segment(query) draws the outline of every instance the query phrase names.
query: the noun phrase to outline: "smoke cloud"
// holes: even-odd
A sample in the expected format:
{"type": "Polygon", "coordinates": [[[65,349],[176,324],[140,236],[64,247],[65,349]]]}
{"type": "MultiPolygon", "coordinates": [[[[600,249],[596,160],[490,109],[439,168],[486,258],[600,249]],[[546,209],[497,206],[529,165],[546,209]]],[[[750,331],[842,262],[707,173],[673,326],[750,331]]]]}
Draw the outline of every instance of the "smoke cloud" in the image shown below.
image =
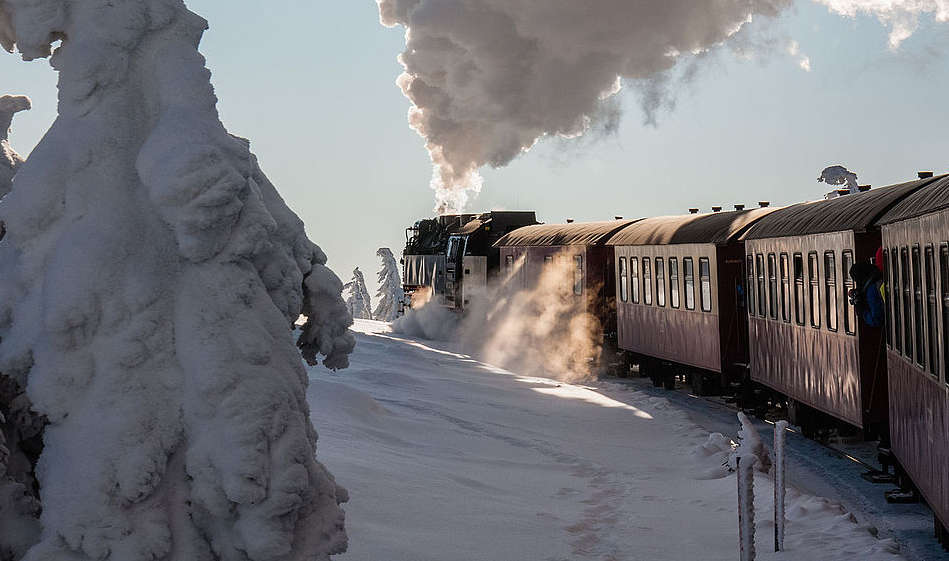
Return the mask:
{"type": "MultiPolygon", "coordinates": [[[[434,166],[432,183],[439,213],[456,212],[482,187],[478,169],[483,166],[503,167],[545,135],[572,137],[583,135],[591,126],[603,101],[619,92],[624,80],[655,82],[684,56],[700,53],[725,42],[758,16],[774,16],[791,4],[792,0],[746,0],[634,2],[627,0],[597,0],[590,2],[567,0],[378,0],[381,22],[387,26],[403,25],[406,29],[406,48],[399,58],[405,69],[397,82],[413,105],[409,115],[410,125],[424,138],[434,166]]],[[[648,90],[644,100],[656,107],[662,100],[648,90]]]]}
{"type": "Polygon", "coordinates": [[[567,381],[577,381],[593,375],[602,351],[602,328],[595,316],[588,312],[587,300],[595,290],[584,290],[582,297],[573,293],[574,269],[572,259],[556,259],[546,266],[536,282],[525,288],[519,288],[521,262],[517,262],[509,277],[483,294],[475,296],[463,315],[453,313],[433,299],[430,292],[413,294],[413,309],[393,323],[393,330],[398,333],[457,343],[460,350],[491,364],[511,370],[519,374],[549,377],[567,381]]]}
{"type": "Polygon", "coordinates": [[[949,22],[949,3],[945,0],[815,0],[827,6],[831,11],[847,17],[855,17],[860,14],[874,16],[890,29],[889,42],[891,48],[895,49],[915,32],[919,25],[920,18],[925,15],[930,15],[938,22],[949,22]]]}

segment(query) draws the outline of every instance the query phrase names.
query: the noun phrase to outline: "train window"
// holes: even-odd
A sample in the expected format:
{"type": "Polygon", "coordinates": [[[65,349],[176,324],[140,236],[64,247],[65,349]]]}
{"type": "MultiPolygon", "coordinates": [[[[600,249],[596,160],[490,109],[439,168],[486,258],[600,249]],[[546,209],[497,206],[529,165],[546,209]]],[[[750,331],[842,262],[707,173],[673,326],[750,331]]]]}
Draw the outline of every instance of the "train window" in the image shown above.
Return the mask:
{"type": "Polygon", "coordinates": [[[755,315],[755,288],[754,276],[755,278],[754,269],[754,258],[750,253],[746,258],[747,284],[746,282],[747,303],[749,317],[755,315]]]}
{"type": "Polygon", "coordinates": [[[769,314],[772,319],[777,319],[777,289],[776,266],[776,259],[775,254],[772,253],[768,255],[768,278],[769,300],[769,314]]]}
{"type": "Polygon", "coordinates": [[[810,310],[810,325],[815,328],[820,328],[821,322],[821,315],[819,277],[819,264],[818,257],[816,252],[810,252],[808,255],[808,270],[809,288],[810,310]]]}
{"type": "Polygon", "coordinates": [[[836,257],[834,251],[824,252],[825,288],[825,295],[827,326],[828,330],[836,332],[838,328],[837,284],[836,257]]]}
{"type": "Polygon", "coordinates": [[[914,245],[911,250],[912,268],[913,296],[913,308],[915,343],[915,360],[918,366],[924,366],[925,360],[925,354],[923,326],[923,297],[921,278],[920,246],[914,245]]]}
{"type": "Polygon", "coordinates": [[[926,293],[927,322],[926,329],[928,336],[928,365],[929,373],[938,379],[939,374],[938,365],[938,328],[937,309],[938,305],[936,297],[934,255],[934,249],[932,245],[925,247],[925,271],[926,293]]]}
{"type": "Polygon", "coordinates": [[[683,268],[685,297],[685,306],[687,310],[695,310],[695,288],[693,257],[685,257],[683,260],[683,268]]]}
{"type": "Polygon", "coordinates": [[[630,257],[631,280],[630,285],[631,301],[638,304],[640,300],[640,281],[639,262],[637,257],[630,257]]]}
{"type": "Polygon", "coordinates": [[[942,308],[942,336],[941,338],[943,345],[942,353],[943,357],[943,380],[949,386],[949,244],[943,243],[940,247],[940,277],[942,308]]]}
{"type": "Polygon", "coordinates": [[[660,257],[655,257],[656,283],[656,297],[657,305],[664,307],[666,302],[665,297],[665,279],[664,260],[660,257]]]}
{"type": "Polygon", "coordinates": [[[890,255],[891,259],[890,275],[892,280],[891,284],[890,297],[892,304],[893,332],[895,348],[897,352],[902,352],[902,337],[903,333],[902,326],[901,303],[901,294],[899,259],[899,253],[898,248],[893,248],[890,255]]]}
{"type": "Polygon", "coordinates": [[[513,255],[505,255],[505,273],[508,277],[512,274],[513,270],[513,265],[514,259],[513,255]]]}
{"type": "Polygon", "coordinates": [[[903,314],[904,356],[911,359],[913,356],[913,341],[911,316],[912,312],[912,288],[910,282],[909,261],[907,248],[903,247],[900,251],[900,264],[901,282],[903,294],[902,307],[903,314]]]}
{"type": "Polygon", "coordinates": [[[643,300],[645,305],[652,305],[652,280],[650,259],[647,257],[643,257],[642,261],[643,271],[643,300]]]}
{"type": "Polygon", "coordinates": [[[701,302],[702,310],[706,312],[710,312],[712,307],[711,298],[710,263],[708,258],[699,258],[699,272],[701,288],[701,302]]]}
{"type": "Polygon", "coordinates": [[[553,263],[553,256],[551,255],[548,255],[544,256],[544,264],[545,266],[549,265],[553,263]]]}
{"type": "Polygon", "coordinates": [[[766,317],[766,303],[765,280],[765,274],[762,254],[757,254],[755,258],[757,285],[758,315],[761,317],[766,317]]]}
{"type": "Polygon", "coordinates": [[[795,320],[798,325],[804,325],[806,321],[806,311],[804,293],[804,275],[803,258],[801,253],[795,253],[793,256],[793,269],[795,288],[795,320]]]}
{"type": "Polygon", "coordinates": [[[851,250],[847,250],[842,253],[842,267],[843,289],[842,294],[845,312],[844,314],[845,332],[851,335],[856,335],[856,314],[854,305],[850,304],[849,291],[855,288],[855,282],[850,276],[849,272],[854,263],[853,253],[851,250]]]}
{"type": "Polygon", "coordinates": [[[575,255],[574,260],[575,264],[574,275],[573,292],[578,295],[582,294],[583,284],[583,255],[575,255]]]}
{"type": "Polygon", "coordinates": [[[788,254],[782,253],[780,256],[780,269],[779,269],[781,288],[781,298],[782,320],[787,323],[791,321],[791,295],[789,271],[789,263],[788,254]]]}
{"type": "Polygon", "coordinates": [[[669,279],[670,303],[671,307],[678,309],[680,306],[679,279],[678,266],[678,259],[675,257],[669,257],[669,279]]]}
{"type": "Polygon", "coordinates": [[[618,262],[619,270],[619,284],[620,300],[623,302],[627,302],[628,298],[628,280],[627,261],[626,257],[620,257],[618,262]]]}

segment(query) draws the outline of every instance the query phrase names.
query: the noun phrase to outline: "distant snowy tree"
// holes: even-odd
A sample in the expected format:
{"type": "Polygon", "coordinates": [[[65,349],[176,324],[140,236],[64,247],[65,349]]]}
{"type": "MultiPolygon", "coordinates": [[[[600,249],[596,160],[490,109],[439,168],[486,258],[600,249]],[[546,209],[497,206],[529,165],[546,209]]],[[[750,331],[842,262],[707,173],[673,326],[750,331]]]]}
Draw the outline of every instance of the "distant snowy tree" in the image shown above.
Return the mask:
{"type": "MultiPolygon", "coordinates": [[[[857,191],[858,184],[857,181],[857,174],[840,165],[826,167],[816,181],[821,182],[834,186],[839,186],[846,185],[846,188],[852,193],[857,191]]],[[[828,198],[832,195],[836,195],[836,192],[828,193],[828,198]]]]}
{"type": "Polygon", "coordinates": [[[365,284],[363,273],[356,267],[353,272],[352,280],[343,286],[346,303],[351,315],[355,319],[373,319],[371,301],[368,291],[365,284]]]}
{"type": "Polygon", "coordinates": [[[376,254],[382,259],[382,267],[378,273],[379,287],[377,293],[377,306],[373,314],[374,318],[380,321],[393,321],[399,314],[399,304],[404,295],[402,288],[398,265],[391,250],[387,248],[379,248],[376,254]]]}

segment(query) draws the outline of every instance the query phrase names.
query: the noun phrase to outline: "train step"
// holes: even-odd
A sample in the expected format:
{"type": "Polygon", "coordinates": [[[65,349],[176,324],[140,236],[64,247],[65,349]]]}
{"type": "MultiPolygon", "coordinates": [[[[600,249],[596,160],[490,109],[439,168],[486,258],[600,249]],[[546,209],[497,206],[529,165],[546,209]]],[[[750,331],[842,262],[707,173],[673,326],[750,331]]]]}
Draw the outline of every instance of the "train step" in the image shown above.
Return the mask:
{"type": "Polygon", "coordinates": [[[893,504],[910,504],[919,502],[919,498],[916,492],[912,490],[894,489],[884,493],[884,496],[887,502],[893,504]]]}
{"type": "Polygon", "coordinates": [[[896,475],[877,470],[870,470],[861,474],[862,478],[872,483],[879,484],[893,484],[897,483],[896,475]]]}

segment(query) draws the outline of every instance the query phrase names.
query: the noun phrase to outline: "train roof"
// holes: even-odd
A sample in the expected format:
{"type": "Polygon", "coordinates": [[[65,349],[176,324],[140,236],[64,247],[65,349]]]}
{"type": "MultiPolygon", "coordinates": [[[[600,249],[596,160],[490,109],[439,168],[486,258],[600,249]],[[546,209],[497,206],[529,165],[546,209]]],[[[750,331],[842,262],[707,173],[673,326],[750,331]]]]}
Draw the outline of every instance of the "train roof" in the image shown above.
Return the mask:
{"type": "Polygon", "coordinates": [[[611,235],[627,226],[636,222],[636,220],[613,220],[598,222],[555,224],[542,224],[522,227],[508,233],[494,244],[495,247],[530,246],[602,245],[611,235]]]}
{"type": "Polygon", "coordinates": [[[817,234],[852,230],[858,232],[864,232],[871,228],[880,217],[906,196],[935,180],[931,178],[927,178],[890,186],[882,187],[859,193],[846,195],[832,199],[800,203],[785,207],[764,217],[755,224],[743,235],[743,239],[760,239],[817,234]]]}
{"type": "Polygon", "coordinates": [[[895,205],[878,220],[877,224],[881,225],[917,217],[949,208],[949,175],[942,175],[937,177],[930,183],[906,197],[895,205]]]}
{"type": "Polygon", "coordinates": [[[756,209],[646,218],[636,222],[617,232],[606,244],[613,246],[658,245],[696,243],[708,243],[717,244],[726,243],[745,231],[750,224],[779,209],[769,207],[756,209]]]}

